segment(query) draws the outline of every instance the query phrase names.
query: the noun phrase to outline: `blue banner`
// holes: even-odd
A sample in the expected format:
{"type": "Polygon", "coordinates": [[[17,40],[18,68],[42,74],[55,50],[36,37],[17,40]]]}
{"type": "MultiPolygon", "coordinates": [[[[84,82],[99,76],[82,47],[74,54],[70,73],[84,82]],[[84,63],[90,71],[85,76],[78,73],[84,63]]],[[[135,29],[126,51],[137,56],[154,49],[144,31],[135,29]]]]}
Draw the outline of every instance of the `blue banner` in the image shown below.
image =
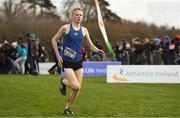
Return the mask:
{"type": "MultiPolygon", "coordinates": [[[[112,61],[114,62],[108,61],[106,62],[84,62],[83,64],[84,72],[84,76],[106,76],[107,72],[107,65],[121,65],[121,62],[116,62],[112,61]]],[[[64,76],[64,72],[63,71],[61,76],[64,76]]]]}

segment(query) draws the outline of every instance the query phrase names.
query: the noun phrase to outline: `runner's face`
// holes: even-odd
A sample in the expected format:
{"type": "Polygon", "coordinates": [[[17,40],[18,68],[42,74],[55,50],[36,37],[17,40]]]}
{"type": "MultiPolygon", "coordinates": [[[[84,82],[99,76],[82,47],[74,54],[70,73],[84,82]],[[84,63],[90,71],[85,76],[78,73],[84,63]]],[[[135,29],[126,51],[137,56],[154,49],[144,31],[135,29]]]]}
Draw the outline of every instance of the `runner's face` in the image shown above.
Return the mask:
{"type": "Polygon", "coordinates": [[[76,23],[81,23],[83,19],[83,12],[80,10],[75,10],[72,15],[72,20],[76,23]]]}

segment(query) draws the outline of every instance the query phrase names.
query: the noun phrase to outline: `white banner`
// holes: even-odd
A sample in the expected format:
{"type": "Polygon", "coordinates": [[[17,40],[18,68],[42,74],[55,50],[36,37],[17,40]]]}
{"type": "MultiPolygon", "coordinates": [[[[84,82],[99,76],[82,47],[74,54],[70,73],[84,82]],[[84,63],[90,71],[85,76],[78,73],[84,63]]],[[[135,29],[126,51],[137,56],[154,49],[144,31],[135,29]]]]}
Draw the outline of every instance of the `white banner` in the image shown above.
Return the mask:
{"type": "Polygon", "coordinates": [[[49,74],[48,70],[56,63],[53,62],[50,62],[46,63],[39,63],[39,68],[41,76],[42,75],[48,75],[49,74]]]}
{"type": "Polygon", "coordinates": [[[111,65],[107,66],[107,83],[180,83],[180,66],[178,65],[173,66],[169,65],[168,66],[162,65],[111,65]]]}

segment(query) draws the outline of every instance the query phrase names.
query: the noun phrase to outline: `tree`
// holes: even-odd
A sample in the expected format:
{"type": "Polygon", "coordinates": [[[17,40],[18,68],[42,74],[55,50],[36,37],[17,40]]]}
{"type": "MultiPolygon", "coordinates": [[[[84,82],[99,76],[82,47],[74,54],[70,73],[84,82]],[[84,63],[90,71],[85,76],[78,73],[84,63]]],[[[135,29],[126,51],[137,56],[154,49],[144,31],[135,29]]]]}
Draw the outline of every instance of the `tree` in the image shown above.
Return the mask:
{"type": "Polygon", "coordinates": [[[20,12],[23,8],[23,0],[18,1],[20,0],[16,1],[18,0],[5,0],[1,3],[3,3],[2,10],[5,16],[8,17],[12,17],[18,15],[19,12],[20,14],[20,12]]]}
{"type": "MultiPolygon", "coordinates": [[[[93,21],[97,20],[97,15],[96,8],[94,2],[94,0],[68,0],[64,1],[64,5],[63,9],[64,8],[65,15],[68,19],[69,15],[69,14],[71,10],[74,6],[75,5],[79,4],[78,5],[84,10],[84,20],[87,21],[91,21],[89,20],[93,21]]],[[[116,22],[121,21],[121,18],[114,13],[106,7],[110,6],[109,5],[109,3],[105,0],[99,0],[100,8],[102,12],[102,15],[105,21],[109,21],[116,22]]]]}
{"type": "Polygon", "coordinates": [[[39,5],[41,9],[40,11],[41,11],[40,13],[42,16],[43,12],[43,8],[47,9],[49,11],[52,9],[56,9],[56,8],[52,3],[50,0],[40,0],[40,4],[39,5]]]}
{"type": "Polygon", "coordinates": [[[33,14],[36,15],[37,9],[40,8],[40,15],[44,14],[43,13],[43,9],[44,7],[47,11],[51,11],[51,9],[56,9],[56,7],[52,4],[51,0],[24,0],[25,2],[31,4],[28,6],[30,7],[28,8],[33,10],[33,14]]]}

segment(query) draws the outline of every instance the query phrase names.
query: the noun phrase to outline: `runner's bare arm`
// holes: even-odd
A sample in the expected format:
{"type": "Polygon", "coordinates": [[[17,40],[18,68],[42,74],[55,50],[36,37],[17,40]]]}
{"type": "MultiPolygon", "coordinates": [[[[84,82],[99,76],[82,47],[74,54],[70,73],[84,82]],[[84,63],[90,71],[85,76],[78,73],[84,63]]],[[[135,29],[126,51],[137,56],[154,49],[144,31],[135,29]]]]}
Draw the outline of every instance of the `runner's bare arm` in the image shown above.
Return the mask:
{"type": "Polygon", "coordinates": [[[86,41],[87,41],[87,43],[92,51],[96,52],[100,51],[99,50],[92,42],[90,38],[90,36],[88,30],[85,28],[83,28],[86,41]]]}
{"type": "Polygon", "coordinates": [[[87,29],[83,27],[83,31],[84,31],[85,38],[87,42],[90,47],[91,50],[100,54],[103,55],[105,54],[103,50],[98,49],[92,42],[90,38],[90,37],[89,33],[87,29]]]}
{"type": "Polygon", "coordinates": [[[65,26],[62,26],[59,30],[54,36],[52,39],[52,45],[57,58],[60,56],[58,50],[57,43],[59,39],[63,34],[65,31],[65,26]]]}
{"type": "Polygon", "coordinates": [[[55,53],[56,57],[58,61],[59,66],[62,66],[62,63],[63,61],[60,55],[58,50],[57,43],[60,37],[61,37],[67,33],[67,26],[69,25],[63,25],[59,30],[54,36],[52,39],[52,43],[53,49],[55,53]]]}

